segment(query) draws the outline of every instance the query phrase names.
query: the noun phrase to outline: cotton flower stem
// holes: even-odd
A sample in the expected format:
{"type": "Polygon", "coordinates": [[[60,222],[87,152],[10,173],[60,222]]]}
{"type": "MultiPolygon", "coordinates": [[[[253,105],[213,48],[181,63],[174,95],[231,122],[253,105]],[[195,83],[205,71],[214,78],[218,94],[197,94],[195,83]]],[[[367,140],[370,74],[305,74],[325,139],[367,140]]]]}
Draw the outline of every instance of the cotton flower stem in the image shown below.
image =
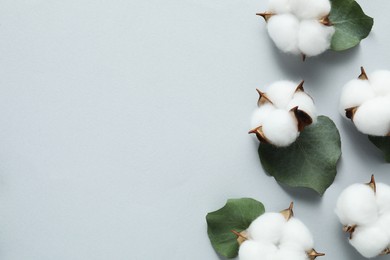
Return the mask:
{"type": "Polygon", "coordinates": [[[361,66],[361,73],[358,77],[358,79],[363,80],[368,80],[368,77],[363,66],[361,66]]]}
{"type": "Polygon", "coordinates": [[[240,233],[234,230],[231,230],[231,232],[237,236],[237,241],[239,244],[240,245],[245,241],[249,239],[245,236],[245,231],[244,231],[240,233]]]}
{"type": "Polygon", "coordinates": [[[255,14],[264,18],[265,22],[269,22],[268,21],[274,14],[269,12],[266,12],[262,13],[257,13],[255,14]]]}
{"type": "Polygon", "coordinates": [[[290,207],[280,212],[284,217],[287,221],[294,216],[293,208],[294,204],[292,201],[289,206],[290,207]]]}
{"type": "Polygon", "coordinates": [[[371,175],[371,179],[369,183],[366,184],[371,187],[375,194],[376,192],[376,184],[374,175],[371,175]]]}
{"type": "Polygon", "coordinates": [[[259,106],[263,104],[268,102],[272,104],[274,103],[270,100],[266,94],[266,93],[263,92],[258,89],[255,90],[259,93],[257,94],[259,94],[258,105],[259,106]]]}
{"type": "Polygon", "coordinates": [[[318,252],[314,249],[311,249],[313,250],[309,252],[308,255],[310,260],[313,260],[320,256],[324,256],[325,255],[324,253],[320,253],[318,252]]]}

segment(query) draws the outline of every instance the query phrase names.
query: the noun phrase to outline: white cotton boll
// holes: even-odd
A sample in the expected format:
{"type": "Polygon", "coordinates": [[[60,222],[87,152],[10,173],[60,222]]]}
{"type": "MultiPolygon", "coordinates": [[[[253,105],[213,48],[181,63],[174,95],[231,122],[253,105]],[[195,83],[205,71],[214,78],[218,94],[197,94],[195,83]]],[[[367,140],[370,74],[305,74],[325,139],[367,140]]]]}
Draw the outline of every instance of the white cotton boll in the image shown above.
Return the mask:
{"type": "Polygon", "coordinates": [[[253,129],[262,125],[265,119],[270,113],[271,111],[275,110],[275,108],[272,104],[268,103],[265,103],[259,107],[253,112],[251,122],[251,129],[253,129]]]}
{"type": "Polygon", "coordinates": [[[371,99],[375,97],[375,94],[368,80],[353,79],[346,84],[343,88],[341,93],[340,102],[340,113],[346,118],[346,113],[345,109],[359,106],[366,101],[371,99]]]}
{"type": "Polygon", "coordinates": [[[375,197],[376,195],[376,200],[379,212],[379,214],[382,214],[389,211],[390,213],[390,186],[386,185],[388,184],[380,183],[376,183],[376,192],[375,197]]]}
{"type": "Polygon", "coordinates": [[[354,115],[353,120],[355,125],[359,131],[365,134],[377,136],[383,136],[387,135],[390,131],[390,97],[376,97],[365,102],[358,108],[354,115]]]}
{"type": "Polygon", "coordinates": [[[331,26],[326,26],[315,20],[303,20],[300,25],[298,36],[298,47],[302,53],[308,56],[315,56],[320,54],[329,49],[332,37],[334,33],[335,29],[331,26]]]}
{"type": "Polygon", "coordinates": [[[299,134],[297,126],[297,121],[289,111],[284,110],[280,109],[276,109],[270,113],[270,116],[265,119],[262,130],[266,138],[273,144],[280,147],[287,146],[291,144],[295,141],[299,134]]]}
{"type": "Polygon", "coordinates": [[[295,249],[295,248],[281,246],[280,248],[272,258],[269,258],[269,260],[309,260],[309,258],[306,252],[299,249],[295,249]]]}
{"type": "Polygon", "coordinates": [[[273,254],[277,251],[277,247],[271,243],[252,241],[254,240],[246,240],[246,241],[242,243],[239,249],[239,259],[242,260],[255,260],[264,259],[273,254]]]}
{"type": "Polygon", "coordinates": [[[257,242],[251,240],[247,240],[241,244],[239,248],[239,259],[242,260],[257,260],[262,258],[261,251],[259,248],[260,244],[257,242]]]}
{"type": "Polygon", "coordinates": [[[316,121],[317,116],[316,113],[316,108],[313,101],[311,97],[304,92],[300,91],[294,94],[293,98],[290,102],[287,109],[291,109],[297,106],[299,110],[301,110],[305,112],[312,118],[314,124],[316,121]]]}
{"type": "Polygon", "coordinates": [[[272,13],[278,14],[287,13],[291,12],[291,4],[292,0],[270,0],[268,4],[268,11],[272,13]]]}
{"type": "Polygon", "coordinates": [[[382,231],[386,233],[389,238],[390,238],[390,212],[387,212],[385,213],[379,217],[378,221],[378,225],[381,229],[382,231]]]}
{"type": "Polygon", "coordinates": [[[389,95],[390,93],[390,71],[385,70],[381,70],[371,73],[369,76],[369,80],[375,93],[378,95],[389,95]]]}
{"type": "Polygon", "coordinates": [[[370,226],[357,227],[352,235],[352,239],[350,239],[350,244],[357,249],[358,252],[365,257],[369,258],[374,257],[380,254],[390,244],[390,240],[386,233],[382,231],[378,225],[372,225],[370,226]]]}
{"type": "Polygon", "coordinates": [[[295,218],[291,218],[286,224],[284,228],[282,233],[282,237],[280,242],[282,245],[285,244],[291,244],[296,245],[296,247],[301,249],[303,251],[307,251],[311,250],[314,246],[314,241],[312,235],[310,231],[300,220],[295,218]]]}
{"type": "Polygon", "coordinates": [[[298,48],[298,39],[299,25],[299,21],[294,15],[290,14],[282,14],[278,15],[274,15],[268,20],[267,25],[267,29],[270,36],[273,41],[278,48],[284,52],[296,54],[299,54],[300,52],[298,48]]]}
{"type": "Polygon", "coordinates": [[[353,184],[345,189],[340,195],[337,201],[336,210],[335,210],[342,224],[351,226],[354,225],[363,225],[375,222],[378,216],[377,212],[377,208],[375,194],[373,190],[367,185],[363,184],[353,184]]]}
{"type": "Polygon", "coordinates": [[[290,81],[277,81],[269,86],[266,90],[265,92],[267,96],[272,102],[276,108],[284,109],[286,108],[293,97],[298,84],[295,83],[290,81]]]}
{"type": "Polygon", "coordinates": [[[259,241],[263,241],[273,243],[275,244],[278,243],[281,237],[282,231],[286,222],[286,220],[281,213],[275,213],[269,212],[263,214],[252,222],[247,230],[249,237],[254,240],[259,241]]]}
{"type": "Polygon", "coordinates": [[[323,18],[329,14],[331,9],[331,5],[329,0],[291,0],[293,1],[292,10],[295,15],[301,19],[319,19],[323,18]]]}

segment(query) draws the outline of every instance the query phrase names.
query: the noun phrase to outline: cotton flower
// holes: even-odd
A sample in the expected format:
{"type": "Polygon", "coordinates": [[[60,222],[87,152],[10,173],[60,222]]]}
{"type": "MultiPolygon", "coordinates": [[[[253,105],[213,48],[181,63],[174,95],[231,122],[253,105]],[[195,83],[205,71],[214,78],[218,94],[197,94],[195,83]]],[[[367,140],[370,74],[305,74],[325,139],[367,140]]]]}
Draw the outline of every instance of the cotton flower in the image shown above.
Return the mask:
{"type": "Polygon", "coordinates": [[[375,72],[368,76],[362,67],[362,72],[358,79],[354,79],[348,82],[343,88],[340,99],[340,113],[347,118],[351,119],[358,130],[365,134],[376,136],[383,136],[390,135],[390,71],[383,70],[375,72]]]}
{"type": "Polygon", "coordinates": [[[253,113],[251,123],[252,130],[249,132],[255,134],[260,141],[272,144],[279,147],[288,146],[294,142],[304,128],[306,126],[316,122],[316,109],[313,100],[308,94],[304,92],[303,85],[303,81],[298,85],[289,81],[278,81],[269,86],[264,93],[258,90],[260,97],[258,103],[258,107],[253,113]]]}
{"type": "Polygon", "coordinates": [[[335,211],[338,216],[340,221],[344,226],[344,231],[349,232],[350,236],[349,242],[362,256],[369,258],[390,253],[390,186],[382,183],[376,183],[373,176],[370,183],[366,184],[354,184],[346,188],[340,195],[338,199],[335,211]]]}
{"type": "Polygon", "coordinates": [[[302,54],[304,57],[309,56],[317,56],[330,48],[331,40],[335,30],[328,18],[331,8],[330,0],[270,0],[267,12],[257,14],[264,17],[267,22],[267,30],[269,35],[277,47],[284,52],[295,54],[302,54]]]}
{"type": "Polygon", "coordinates": [[[306,226],[299,220],[293,217],[293,213],[292,208],[293,204],[291,203],[290,207],[282,212],[274,213],[265,213],[253,221],[250,225],[248,229],[244,231],[245,239],[240,246],[239,251],[239,260],[245,260],[312,260],[325,254],[315,252],[313,248],[314,244],[312,235],[306,226]]]}

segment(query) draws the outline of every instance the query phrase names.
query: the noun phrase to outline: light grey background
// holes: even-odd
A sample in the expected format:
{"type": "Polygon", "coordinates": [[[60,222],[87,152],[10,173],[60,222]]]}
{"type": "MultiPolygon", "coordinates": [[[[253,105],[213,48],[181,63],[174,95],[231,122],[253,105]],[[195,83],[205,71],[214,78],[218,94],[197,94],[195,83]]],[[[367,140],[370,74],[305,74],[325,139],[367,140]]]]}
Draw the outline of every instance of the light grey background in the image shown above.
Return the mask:
{"type": "Polygon", "coordinates": [[[300,58],[279,53],[266,35],[264,21],[253,14],[265,10],[266,0],[0,0],[0,259],[5,260],[68,260],[219,259],[210,244],[206,233],[205,214],[223,206],[227,198],[252,197],[263,202],[269,211],[277,211],[287,207],[290,201],[295,201],[295,213],[313,232],[318,250],[327,254],[323,259],[342,260],[363,259],[350,247],[333,212],[336,198],[343,188],[352,183],[367,181],[373,172],[379,181],[390,183],[390,165],[385,164],[379,151],[347,121],[343,121],[337,111],[339,93],[342,85],[359,74],[359,66],[364,65],[368,73],[381,68],[390,69],[390,39],[389,20],[390,0],[359,0],[367,14],[376,18],[372,34],[357,48],[341,53],[328,52],[320,57],[301,62],[300,58]],[[295,190],[282,187],[264,173],[257,157],[257,143],[247,134],[250,116],[257,102],[256,88],[262,88],[278,79],[305,80],[305,88],[314,98],[320,113],[331,116],[341,132],[343,154],[335,181],[322,198],[307,190],[295,190]]]}

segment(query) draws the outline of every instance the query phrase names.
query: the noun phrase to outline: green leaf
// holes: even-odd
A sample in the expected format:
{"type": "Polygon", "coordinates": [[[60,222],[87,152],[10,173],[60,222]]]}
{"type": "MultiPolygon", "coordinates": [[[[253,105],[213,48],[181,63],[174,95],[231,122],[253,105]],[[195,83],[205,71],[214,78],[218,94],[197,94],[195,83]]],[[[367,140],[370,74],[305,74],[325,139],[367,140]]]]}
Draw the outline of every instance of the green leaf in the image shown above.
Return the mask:
{"type": "Polygon", "coordinates": [[[390,163],[390,136],[368,136],[369,140],[376,146],[384,153],[385,160],[390,163]]]}
{"type": "Polygon", "coordinates": [[[232,231],[241,232],[247,229],[253,220],[264,213],[265,211],[263,204],[253,199],[247,198],[243,198],[239,199],[229,199],[225,205],[225,206],[218,210],[207,214],[206,219],[208,227],[208,235],[214,249],[221,255],[228,258],[235,258],[238,254],[239,246],[236,235],[232,233],[232,231]]]}
{"type": "Polygon", "coordinates": [[[337,172],[336,167],[341,154],[341,144],[339,132],[332,120],[324,116],[319,116],[316,124],[306,127],[295,142],[291,145],[287,147],[276,147],[270,144],[260,143],[258,152],[263,168],[279,182],[292,187],[306,187],[314,190],[322,196],[325,191],[333,182],[337,172]]]}
{"type": "Polygon", "coordinates": [[[348,49],[353,47],[357,45],[363,39],[367,37],[371,30],[373,25],[373,19],[365,14],[359,4],[354,0],[331,0],[332,7],[329,18],[335,29],[335,32],[332,38],[331,45],[331,49],[336,51],[340,51],[348,49]]]}

